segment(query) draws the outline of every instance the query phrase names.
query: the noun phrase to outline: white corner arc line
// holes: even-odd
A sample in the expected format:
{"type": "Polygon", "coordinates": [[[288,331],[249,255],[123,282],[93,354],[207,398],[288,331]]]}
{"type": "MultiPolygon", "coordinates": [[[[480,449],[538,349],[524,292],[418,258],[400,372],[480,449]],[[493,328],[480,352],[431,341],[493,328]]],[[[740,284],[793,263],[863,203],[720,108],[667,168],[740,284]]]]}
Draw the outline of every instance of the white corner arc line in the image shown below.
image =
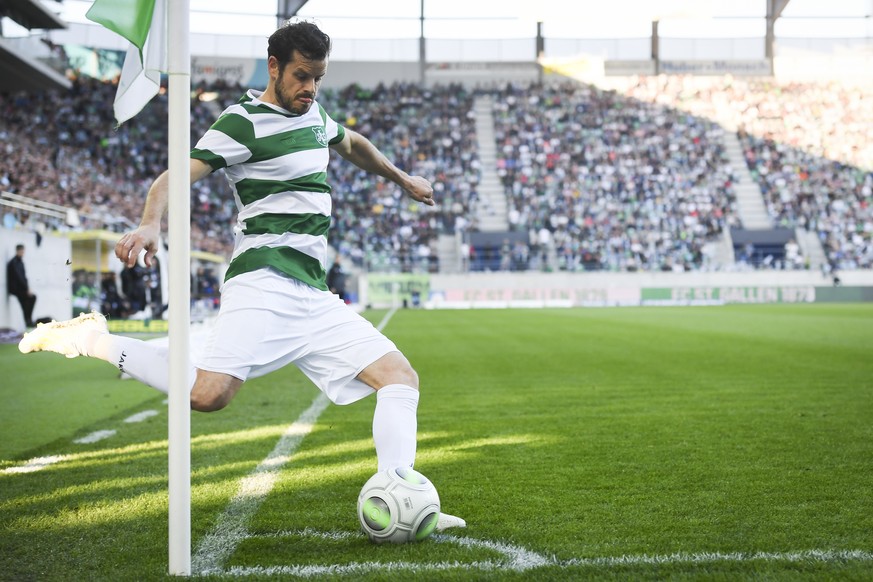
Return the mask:
{"type": "Polygon", "coordinates": [[[78,439],[74,439],[73,443],[78,444],[90,444],[112,437],[118,432],[113,429],[108,429],[106,430],[98,430],[78,439]]]}
{"type": "MultiPolygon", "coordinates": [[[[292,576],[305,578],[328,575],[340,575],[413,571],[417,573],[451,570],[466,570],[523,572],[541,567],[556,566],[561,568],[574,567],[612,567],[622,565],[674,565],[725,562],[741,563],[757,561],[799,563],[834,563],[854,561],[873,562],[873,553],[859,550],[814,550],[785,552],[724,553],[720,552],[680,553],[665,555],[630,555],[610,557],[580,558],[561,560],[554,557],[547,557],[519,546],[506,543],[436,533],[431,539],[437,543],[450,543],[473,549],[486,549],[501,555],[503,559],[475,560],[466,563],[456,562],[354,562],[346,564],[318,565],[235,566],[224,570],[217,569],[202,573],[237,576],[292,576]]],[[[306,528],[301,530],[246,536],[253,538],[272,538],[296,536],[330,540],[348,540],[363,536],[359,533],[345,532],[324,532],[306,528]]]]}

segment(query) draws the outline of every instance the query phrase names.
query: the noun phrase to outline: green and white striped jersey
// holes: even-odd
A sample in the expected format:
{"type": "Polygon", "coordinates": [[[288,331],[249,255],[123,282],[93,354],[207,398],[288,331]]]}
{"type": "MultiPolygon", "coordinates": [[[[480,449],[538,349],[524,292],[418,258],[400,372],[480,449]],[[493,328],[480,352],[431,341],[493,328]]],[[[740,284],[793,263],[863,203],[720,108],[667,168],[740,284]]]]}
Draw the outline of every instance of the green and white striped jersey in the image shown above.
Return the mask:
{"type": "Polygon", "coordinates": [[[317,102],[302,116],[259,100],[262,92],[250,89],[237,103],[227,108],[192,149],[191,157],[207,162],[214,170],[223,168],[234,195],[238,211],[234,249],[225,280],[240,274],[263,268],[270,268],[322,290],[326,290],[327,234],[330,225],[332,205],[327,177],[329,146],[343,140],[345,129],[331,119],[317,102]]]}

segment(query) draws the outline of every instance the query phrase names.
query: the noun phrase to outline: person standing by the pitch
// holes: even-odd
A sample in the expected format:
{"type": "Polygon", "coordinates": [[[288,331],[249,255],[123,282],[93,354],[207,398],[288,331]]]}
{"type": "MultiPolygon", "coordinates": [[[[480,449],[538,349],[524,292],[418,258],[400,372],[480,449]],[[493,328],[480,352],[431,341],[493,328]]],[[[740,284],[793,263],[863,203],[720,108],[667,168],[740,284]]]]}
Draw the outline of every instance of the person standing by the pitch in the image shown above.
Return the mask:
{"type": "Polygon", "coordinates": [[[33,327],[34,323],[32,317],[36,300],[36,296],[31,289],[29,285],[23,260],[25,252],[25,246],[19,243],[16,247],[16,254],[7,264],[7,288],[8,294],[16,297],[20,304],[24,315],[25,323],[26,327],[33,327]]]}

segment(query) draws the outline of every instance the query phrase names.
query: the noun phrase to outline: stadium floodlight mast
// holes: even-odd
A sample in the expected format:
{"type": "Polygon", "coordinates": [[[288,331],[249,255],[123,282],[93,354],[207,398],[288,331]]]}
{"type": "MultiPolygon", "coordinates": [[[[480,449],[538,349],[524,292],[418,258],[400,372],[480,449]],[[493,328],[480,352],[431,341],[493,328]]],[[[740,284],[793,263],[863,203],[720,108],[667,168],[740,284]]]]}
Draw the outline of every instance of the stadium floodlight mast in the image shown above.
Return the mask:
{"type": "Polygon", "coordinates": [[[168,81],[168,160],[169,182],[168,223],[169,265],[169,299],[168,303],[169,351],[168,428],[169,536],[169,571],[171,575],[189,576],[191,572],[190,418],[189,353],[190,303],[190,55],[189,0],[174,0],[167,3],[168,81]]]}

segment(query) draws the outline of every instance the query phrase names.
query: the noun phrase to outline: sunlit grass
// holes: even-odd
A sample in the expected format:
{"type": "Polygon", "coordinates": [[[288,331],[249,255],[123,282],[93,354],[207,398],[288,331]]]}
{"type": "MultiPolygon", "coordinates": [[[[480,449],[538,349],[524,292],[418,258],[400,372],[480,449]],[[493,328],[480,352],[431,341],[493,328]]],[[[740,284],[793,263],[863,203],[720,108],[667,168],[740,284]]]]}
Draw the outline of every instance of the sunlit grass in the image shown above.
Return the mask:
{"type": "MultiPolygon", "coordinates": [[[[360,532],[354,508],[361,485],[377,468],[371,433],[374,398],[346,407],[329,406],[295,452],[273,459],[270,468],[278,471],[273,489],[256,508],[225,567],[352,564],[460,564],[459,568],[421,574],[427,580],[508,579],[866,579],[873,563],[851,559],[829,563],[751,561],[728,563],[598,566],[584,558],[708,553],[873,549],[873,423],[873,306],[808,305],[710,308],[436,312],[400,311],[385,330],[414,364],[422,380],[417,468],[436,483],[445,510],[469,520],[461,538],[510,544],[574,566],[554,564],[514,575],[503,569],[468,570],[464,563],[500,564],[506,558],[486,546],[430,542],[405,546],[372,546],[360,532]]],[[[69,410],[42,411],[38,418],[80,417],[80,423],[35,424],[30,446],[8,447],[0,459],[0,472],[39,457],[60,457],[37,472],[0,475],[0,579],[163,580],[167,556],[166,410],[152,389],[104,376],[97,383],[74,386],[80,406],[129,394],[96,416],[69,410]],[[86,445],[73,444],[73,439],[107,427],[118,431],[112,438],[86,445]],[[160,415],[130,426],[122,420],[148,406],[160,415]]],[[[247,383],[230,407],[216,414],[192,414],[192,533],[195,544],[214,528],[240,488],[241,481],[259,466],[318,393],[297,370],[290,368],[247,383]]],[[[44,398],[79,360],[43,358],[27,390],[5,391],[14,404],[0,411],[0,440],[28,423],[15,415],[52,404],[44,398]],[[34,394],[37,402],[19,402],[34,394]]],[[[0,359],[5,371],[29,359],[1,346],[0,359]]],[[[376,570],[346,576],[357,581],[383,579],[376,570]]],[[[74,370],[104,375],[100,368],[74,370]]]]}

